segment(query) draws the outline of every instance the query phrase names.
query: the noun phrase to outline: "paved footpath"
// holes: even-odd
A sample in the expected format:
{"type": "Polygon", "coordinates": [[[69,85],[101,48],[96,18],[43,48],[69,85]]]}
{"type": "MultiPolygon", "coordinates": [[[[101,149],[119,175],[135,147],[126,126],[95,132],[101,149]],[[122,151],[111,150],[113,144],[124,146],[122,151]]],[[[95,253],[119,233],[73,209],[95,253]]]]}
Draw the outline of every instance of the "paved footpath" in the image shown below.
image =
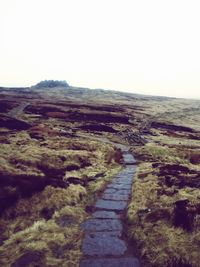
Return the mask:
{"type": "Polygon", "coordinates": [[[118,144],[114,145],[120,148],[123,154],[124,168],[121,172],[114,176],[110,184],[109,183],[101,196],[95,204],[95,210],[91,218],[82,223],[82,228],[85,232],[85,236],[82,243],[82,248],[83,258],[80,263],[79,267],[140,267],[138,259],[133,256],[133,250],[129,248],[128,242],[123,237],[123,226],[122,222],[125,209],[127,206],[131,193],[132,181],[136,170],[135,159],[129,151],[129,147],[118,144]]]}
{"type": "Polygon", "coordinates": [[[30,103],[26,103],[24,102],[22,103],[18,106],[10,110],[8,113],[9,116],[12,117],[16,118],[22,114],[23,114],[24,109],[28,106],[30,105],[30,103]]]}

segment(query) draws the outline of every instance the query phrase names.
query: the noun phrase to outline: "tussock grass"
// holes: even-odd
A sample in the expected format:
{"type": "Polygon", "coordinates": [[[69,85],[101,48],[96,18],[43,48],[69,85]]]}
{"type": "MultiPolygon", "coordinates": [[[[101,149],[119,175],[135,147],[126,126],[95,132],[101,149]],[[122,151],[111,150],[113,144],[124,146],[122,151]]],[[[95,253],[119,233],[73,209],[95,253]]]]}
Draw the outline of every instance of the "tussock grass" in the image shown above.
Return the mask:
{"type": "MultiPolygon", "coordinates": [[[[28,255],[37,255],[37,262],[31,264],[34,266],[50,266],[77,267],[81,256],[80,246],[83,234],[80,228],[80,223],[88,216],[85,210],[86,205],[90,204],[95,199],[93,193],[100,191],[114,174],[120,169],[118,162],[118,152],[109,144],[103,144],[96,140],[90,140],[78,138],[72,140],[68,138],[58,137],[54,136],[43,141],[32,140],[25,131],[9,136],[10,144],[3,144],[0,148],[0,172],[7,175],[25,174],[28,180],[28,175],[35,175],[35,179],[40,182],[39,177],[43,177],[49,173],[49,179],[54,179],[53,174],[62,171],[64,172],[63,180],[68,177],[77,177],[80,179],[86,179],[89,183],[86,188],[80,185],[71,184],[65,188],[46,186],[43,191],[36,192],[31,196],[27,198],[20,198],[13,207],[8,208],[3,214],[0,220],[0,230],[1,240],[4,241],[0,247],[1,258],[0,265],[6,267],[28,255]],[[71,166],[76,166],[76,170],[66,170],[71,166]]],[[[11,191],[18,189],[11,185],[5,189],[11,191]]]]}
{"type": "MultiPolygon", "coordinates": [[[[153,136],[151,142],[142,147],[137,147],[133,149],[139,160],[139,168],[132,187],[132,199],[129,205],[127,213],[127,219],[129,223],[129,234],[133,240],[135,240],[141,252],[142,259],[145,267],[199,267],[200,257],[199,251],[200,237],[199,211],[200,201],[200,192],[199,188],[193,188],[186,186],[180,188],[174,185],[169,187],[165,184],[163,179],[159,175],[159,166],[152,168],[152,163],[158,163],[164,166],[168,164],[187,167],[194,172],[198,173],[199,167],[196,161],[198,161],[198,149],[193,149],[195,142],[193,139],[191,142],[185,139],[180,139],[175,137],[163,136],[161,132],[157,131],[158,136],[153,136]],[[174,221],[175,205],[176,201],[188,199],[187,213],[194,218],[191,231],[175,226],[174,221]],[[191,160],[194,156],[194,162],[191,160]]],[[[199,140],[195,143],[198,147],[199,140]]]]}
{"type": "Polygon", "coordinates": [[[82,236],[82,232],[79,226],[86,216],[84,209],[84,205],[86,202],[86,189],[79,185],[70,185],[67,189],[55,188],[48,186],[43,192],[35,194],[34,196],[29,199],[20,200],[17,204],[15,208],[8,210],[0,221],[1,229],[4,228],[4,237],[7,238],[0,250],[3,255],[2,266],[7,266],[21,256],[28,252],[40,252],[43,257],[43,266],[51,266],[53,261],[55,265],[66,266],[78,266],[79,259],[81,255],[80,251],[80,247],[82,236]],[[41,219],[41,213],[44,209],[45,207],[51,214],[50,219],[41,219]],[[15,220],[10,223],[10,216],[15,212],[15,220]],[[67,221],[66,227],[59,224],[61,220],[67,221]],[[61,255],[56,254],[59,249],[61,255]]]}
{"type": "Polygon", "coordinates": [[[140,155],[141,156],[143,160],[153,162],[153,161],[168,162],[182,164],[188,163],[188,161],[185,157],[184,153],[181,151],[177,151],[177,149],[175,148],[171,148],[166,145],[160,144],[156,144],[152,142],[151,143],[147,143],[144,147],[134,148],[134,150],[133,150],[140,159],[140,155]]]}

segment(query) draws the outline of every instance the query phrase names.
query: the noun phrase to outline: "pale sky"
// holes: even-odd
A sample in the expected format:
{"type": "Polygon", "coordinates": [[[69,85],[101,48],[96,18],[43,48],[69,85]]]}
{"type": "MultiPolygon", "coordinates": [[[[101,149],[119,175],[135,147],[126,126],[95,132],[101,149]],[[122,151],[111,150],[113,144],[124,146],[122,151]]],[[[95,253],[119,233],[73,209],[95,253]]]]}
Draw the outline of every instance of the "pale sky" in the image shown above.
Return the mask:
{"type": "Polygon", "coordinates": [[[45,79],[51,79],[66,80],[70,85],[83,87],[111,89],[138,93],[187,97],[200,97],[200,0],[80,0],[0,0],[0,86],[29,86],[45,79]]]}

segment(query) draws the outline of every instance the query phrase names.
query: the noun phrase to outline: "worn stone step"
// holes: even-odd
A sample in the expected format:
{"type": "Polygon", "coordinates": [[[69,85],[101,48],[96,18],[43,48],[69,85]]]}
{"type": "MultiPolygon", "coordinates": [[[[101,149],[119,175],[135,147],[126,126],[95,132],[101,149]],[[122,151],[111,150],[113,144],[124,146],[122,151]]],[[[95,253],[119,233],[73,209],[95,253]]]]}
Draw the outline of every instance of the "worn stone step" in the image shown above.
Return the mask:
{"type": "Polygon", "coordinates": [[[81,224],[81,228],[87,231],[122,231],[122,225],[120,220],[118,219],[99,219],[94,218],[90,219],[89,219],[81,224]]]}
{"type": "Polygon", "coordinates": [[[132,178],[131,176],[131,178],[127,177],[117,177],[113,179],[112,182],[113,183],[118,184],[122,184],[131,185],[133,181],[132,178]]]}
{"type": "Polygon", "coordinates": [[[129,195],[121,195],[116,192],[117,193],[109,194],[104,194],[102,195],[102,199],[108,200],[121,201],[128,201],[129,197],[129,195]]]}
{"type": "Polygon", "coordinates": [[[114,181],[118,179],[122,180],[123,181],[131,181],[131,183],[133,179],[133,175],[131,174],[126,175],[128,174],[122,174],[124,175],[118,175],[114,177],[113,177],[112,181],[114,181]]]}
{"type": "Polygon", "coordinates": [[[106,188],[104,191],[104,193],[110,193],[108,194],[112,193],[111,194],[116,192],[118,190],[114,188],[106,188]]]}
{"type": "Polygon", "coordinates": [[[117,256],[124,255],[124,254],[127,249],[126,243],[122,240],[116,236],[106,235],[96,235],[93,237],[89,236],[91,235],[86,235],[82,243],[82,251],[84,255],[93,256],[109,256],[107,255],[114,256],[114,255],[117,256]]]}
{"type": "Polygon", "coordinates": [[[117,214],[113,211],[97,211],[93,213],[92,216],[92,217],[96,218],[100,218],[109,219],[109,218],[111,219],[115,219],[119,218],[119,215],[117,214]]]}
{"type": "Polygon", "coordinates": [[[113,182],[111,183],[107,186],[107,188],[122,189],[130,189],[131,187],[132,186],[128,184],[127,186],[127,184],[123,184],[123,183],[120,184],[113,182]]]}
{"type": "Polygon", "coordinates": [[[96,211],[92,214],[92,218],[84,222],[81,226],[85,231],[85,236],[82,243],[82,251],[84,258],[80,263],[79,267],[139,267],[139,262],[137,258],[127,256],[128,251],[127,250],[128,242],[123,240],[122,217],[122,211],[126,208],[132,189],[133,177],[137,170],[136,162],[133,156],[129,151],[129,147],[125,145],[117,144],[115,145],[122,150],[124,165],[124,169],[112,178],[113,180],[104,191],[101,198],[97,200],[95,205],[96,211]]]}
{"type": "Polygon", "coordinates": [[[80,267],[140,267],[138,259],[137,259],[133,257],[129,257],[125,258],[113,258],[105,259],[107,258],[101,259],[86,259],[81,262],[80,267]]]}
{"type": "MultiPolygon", "coordinates": [[[[132,169],[131,167],[130,169],[123,170],[125,171],[122,173],[122,174],[131,175],[133,176],[136,172],[137,170],[137,168],[132,169]]],[[[130,166],[132,165],[128,165],[126,166],[130,166]]],[[[121,175],[121,174],[120,174],[120,175],[121,175]]]]}
{"type": "Polygon", "coordinates": [[[120,173],[114,176],[114,178],[118,178],[116,177],[123,178],[128,178],[128,177],[132,178],[134,174],[133,172],[122,172],[124,173],[120,173]]]}
{"type": "Polygon", "coordinates": [[[100,231],[98,232],[87,232],[86,237],[87,235],[90,236],[92,238],[96,237],[96,236],[98,237],[99,236],[103,237],[104,235],[104,237],[109,236],[121,237],[122,235],[122,231],[100,231]]]}
{"type": "Polygon", "coordinates": [[[103,192],[106,194],[115,194],[115,193],[123,195],[130,195],[131,191],[131,187],[130,189],[120,189],[112,188],[108,188],[103,192]]]}
{"type": "Polygon", "coordinates": [[[96,208],[108,210],[114,210],[119,211],[124,210],[127,205],[127,202],[125,201],[118,201],[108,200],[100,199],[96,202],[95,206],[96,208]]]}

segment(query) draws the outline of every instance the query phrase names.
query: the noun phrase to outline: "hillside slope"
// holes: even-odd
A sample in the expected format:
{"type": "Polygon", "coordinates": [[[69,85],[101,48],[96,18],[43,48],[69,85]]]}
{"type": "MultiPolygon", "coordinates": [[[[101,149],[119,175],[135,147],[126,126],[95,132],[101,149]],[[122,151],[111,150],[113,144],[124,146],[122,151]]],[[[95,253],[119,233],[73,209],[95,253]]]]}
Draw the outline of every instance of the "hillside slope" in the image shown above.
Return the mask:
{"type": "Polygon", "coordinates": [[[122,159],[120,150],[108,143],[104,142],[105,138],[118,143],[130,145],[132,153],[137,157],[139,168],[132,187],[132,196],[127,213],[127,234],[137,245],[141,254],[142,264],[149,267],[198,267],[199,257],[200,227],[199,223],[200,207],[199,182],[200,174],[200,101],[160,97],[154,97],[110,91],[70,87],[66,88],[0,88],[0,191],[0,228],[1,234],[0,242],[1,262],[2,266],[19,266],[26,261],[34,266],[78,266],[81,255],[81,245],[83,234],[80,225],[90,214],[94,201],[114,174],[122,168],[122,159]]]}

